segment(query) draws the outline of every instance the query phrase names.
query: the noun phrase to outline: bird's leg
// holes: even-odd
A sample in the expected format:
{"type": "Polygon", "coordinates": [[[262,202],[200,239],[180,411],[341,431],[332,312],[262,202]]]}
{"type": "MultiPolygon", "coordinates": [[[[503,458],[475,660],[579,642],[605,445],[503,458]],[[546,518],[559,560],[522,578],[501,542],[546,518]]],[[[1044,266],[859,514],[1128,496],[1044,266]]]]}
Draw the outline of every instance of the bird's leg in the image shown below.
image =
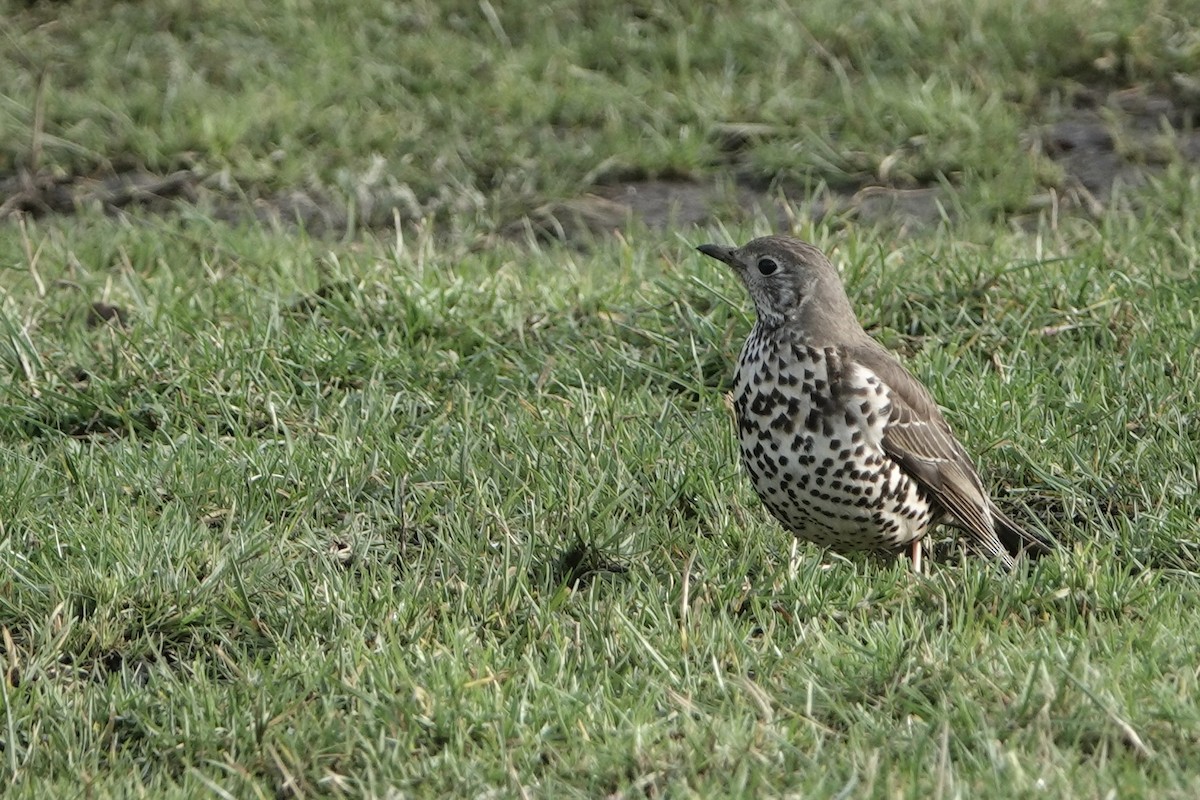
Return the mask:
{"type": "Polygon", "coordinates": [[[913,541],[911,547],[911,556],[912,566],[914,574],[920,575],[922,571],[922,554],[923,536],[913,541]]]}

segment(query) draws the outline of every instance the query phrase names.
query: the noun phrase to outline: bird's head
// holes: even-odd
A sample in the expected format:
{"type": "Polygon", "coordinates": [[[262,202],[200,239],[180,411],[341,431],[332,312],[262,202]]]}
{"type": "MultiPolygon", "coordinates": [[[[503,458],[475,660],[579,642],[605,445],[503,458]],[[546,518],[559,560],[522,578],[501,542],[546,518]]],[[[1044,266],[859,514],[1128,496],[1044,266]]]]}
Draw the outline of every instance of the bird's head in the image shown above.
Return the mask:
{"type": "MultiPolygon", "coordinates": [[[[710,244],[701,245],[697,248],[701,253],[729,265],[745,285],[755,305],[760,324],[769,328],[795,324],[808,333],[816,333],[823,325],[850,326],[859,329],[836,269],[819,249],[805,242],[786,236],[769,236],[756,239],[739,248],[710,244]]],[[[837,329],[827,332],[833,335],[838,333],[837,329]]]]}

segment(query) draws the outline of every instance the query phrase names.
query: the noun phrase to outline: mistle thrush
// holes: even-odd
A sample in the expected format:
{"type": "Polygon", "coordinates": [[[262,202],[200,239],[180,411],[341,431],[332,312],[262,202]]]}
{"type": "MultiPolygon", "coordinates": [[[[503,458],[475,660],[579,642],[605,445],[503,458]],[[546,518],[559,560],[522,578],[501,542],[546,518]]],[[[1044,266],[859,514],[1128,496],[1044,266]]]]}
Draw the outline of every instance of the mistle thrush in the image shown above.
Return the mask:
{"type": "Polygon", "coordinates": [[[921,541],[933,524],[948,523],[964,530],[974,548],[1012,568],[1020,552],[1043,553],[1050,547],[1004,515],[989,497],[972,462],[943,417],[928,390],[860,327],[835,268],[816,247],[789,237],[771,235],[736,248],[707,244],[699,251],[730,266],[747,287],[758,316],[739,358],[733,393],[742,460],[757,493],[770,512],[798,537],[838,551],[865,550],[897,553],[911,548],[914,569],[920,571],[921,541]]]}

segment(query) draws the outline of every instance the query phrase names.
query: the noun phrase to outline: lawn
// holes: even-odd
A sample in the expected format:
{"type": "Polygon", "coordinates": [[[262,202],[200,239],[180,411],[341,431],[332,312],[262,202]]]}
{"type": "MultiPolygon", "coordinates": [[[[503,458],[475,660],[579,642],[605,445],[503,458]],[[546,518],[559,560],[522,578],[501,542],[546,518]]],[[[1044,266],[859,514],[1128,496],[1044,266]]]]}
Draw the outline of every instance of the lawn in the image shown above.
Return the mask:
{"type": "Polygon", "coordinates": [[[845,4],[616,2],[106,3],[0,2],[0,723],[0,778],[9,796],[436,797],[1195,797],[1200,791],[1200,85],[1200,3],[894,2],[849,11],[845,4]],[[1007,574],[943,541],[923,577],[899,561],[838,557],[794,542],[762,509],[741,471],[724,397],[752,309],[735,277],[692,248],[786,230],[821,245],[839,266],[862,322],[932,388],[1005,511],[1060,543],[1060,552],[1007,574]]]}

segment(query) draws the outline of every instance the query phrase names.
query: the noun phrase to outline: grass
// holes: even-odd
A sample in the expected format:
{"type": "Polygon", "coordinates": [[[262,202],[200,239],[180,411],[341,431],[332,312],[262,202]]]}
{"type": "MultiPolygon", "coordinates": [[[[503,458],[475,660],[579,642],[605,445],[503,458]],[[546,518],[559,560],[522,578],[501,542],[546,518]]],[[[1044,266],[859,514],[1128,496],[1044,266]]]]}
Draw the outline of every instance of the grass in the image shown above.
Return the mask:
{"type": "Polygon", "coordinates": [[[365,192],[402,205],[407,214],[459,225],[472,217],[503,224],[545,201],[575,196],[594,182],[630,175],[701,176],[731,159],[711,132],[721,122],[765,123],[771,130],[735,160],[739,172],[758,182],[857,187],[880,173],[899,185],[945,180],[961,188],[965,208],[985,217],[1025,208],[1042,189],[1061,185],[1061,174],[1043,158],[1030,158],[1026,133],[1032,118],[1054,119],[1080,87],[1172,86],[1173,76],[1190,74],[1200,50],[1197,3],[1010,2],[930,3],[906,0],[852,13],[838,3],[810,3],[802,16],[780,2],[710,4],[613,2],[483,3],[474,0],[358,3],[353,9],[310,0],[285,3],[112,3],[78,4],[66,15],[53,3],[21,4],[8,0],[10,29],[0,40],[0,59],[18,66],[0,76],[0,170],[28,164],[39,106],[43,111],[37,159],[42,166],[74,173],[137,165],[160,173],[182,168],[231,176],[252,197],[306,184],[353,200],[365,192]]]}
{"type": "Polygon", "coordinates": [[[1137,192],[1119,193],[1102,216],[1007,216],[1054,176],[1021,149],[1020,136],[1072,81],[1168,82],[1196,46],[1189,9],[976,3],[962,10],[905,2],[852,16],[819,3],[803,22],[778,4],[720,5],[708,16],[670,6],[555,4],[545,13],[480,4],[362,4],[334,14],[318,4],[201,10],[188,4],[6,8],[5,58],[27,68],[0,71],[4,159],[26,166],[37,69],[51,67],[41,168],[68,172],[121,164],[226,170],[249,195],[361,175],[375,153],[389,153],[379,181],[410,188],[430,217],[389,236],[331,239],[210,219],[204,214],[47,217],[0,223],[0,666],[0,772],[10,796],[440,796],[1194,796],[1200,781],[1200,705],[1193,620],[1200,611],[1200,223],[1200,179],[1184,164],[1171,164],[1137,192]],[[737,281],[690,248],[701,241],[740,241],[769,229],[764,219],[729,230],[629,231],[580,246],[495,238],[505,208],[578,192],[606,161],[658,175],[726,170],[702,123],[716,118],[783,124],[795,133],[748,150],[748,168],[780,180],[858,180],[914,134],[935,145],[901,153],[903,171],[946,179],[965,214],[911,235],[833,220],[796,231],[835,254],[862,320],[933,388],[1004,508],[1062,542],[1062,552],[1009,576],[953,550],[920,579],[898,563],[839,558],[793,543],[763,512],[740,471],[722,395],[750,319],[737,281]],[[96,301],[122,309],[127,325],[96,323],[88,313],[96,301]]]}

